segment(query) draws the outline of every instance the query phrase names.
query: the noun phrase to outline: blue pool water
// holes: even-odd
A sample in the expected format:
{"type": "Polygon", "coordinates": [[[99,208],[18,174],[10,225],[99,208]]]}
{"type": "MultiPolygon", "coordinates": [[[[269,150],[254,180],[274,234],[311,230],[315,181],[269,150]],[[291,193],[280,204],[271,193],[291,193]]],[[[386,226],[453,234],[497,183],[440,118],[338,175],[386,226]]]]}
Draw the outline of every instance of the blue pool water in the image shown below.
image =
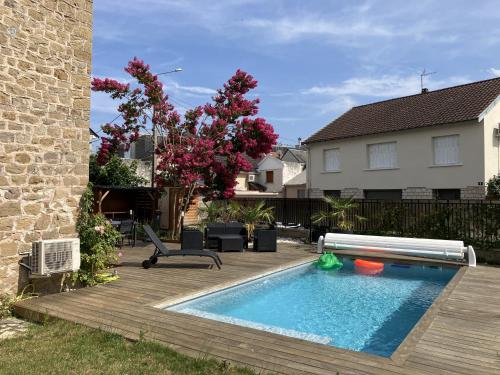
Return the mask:
{"type": "Polygon", "coordinates": [[[385,262],[383,274],[376,276],[366,276],[357,273],[352,260],[344,258],[344,268],[338,271],[325,271],[316,269],[311,263],[273,274],[263,278],[173,306],[167,309],[254,328],[357,351],[362,351],[388,357],[392,354],[432,303],[456,272],[457,268],[445,267],[432,267],[420,265],[401,265],[385,262]]]}

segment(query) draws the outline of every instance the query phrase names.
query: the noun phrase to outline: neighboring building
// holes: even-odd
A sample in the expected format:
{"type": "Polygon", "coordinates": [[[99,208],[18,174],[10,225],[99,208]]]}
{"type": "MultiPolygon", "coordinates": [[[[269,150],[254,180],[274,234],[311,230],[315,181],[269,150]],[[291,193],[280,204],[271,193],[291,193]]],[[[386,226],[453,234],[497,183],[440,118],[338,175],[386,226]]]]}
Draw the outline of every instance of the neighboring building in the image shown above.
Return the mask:
{"type": "Polygon", "coordinates": [[[290,150],[284,151],[280,158],[271,154],[267,155],[259,162],[257,167],[258,175],[258,183],[266,188],[266,192],[282,193],[286,183],[296,176],[303,172],[306,166],[306,154],[300,150],[290,150]]]}
{"type": "Polygon", "coordinates": [[[306,185],[307,175],[307,170],[303,170],[303,171],[294,177],[284,184],[283,195],[286,198],[307,198],[307,189],[306,185]]]}
{"type": "MultiPolygon", "coordinates": [[[[152,135],[142,134],[137,140],[130,145],[130,149],[128,153],[130,159],[142,160],[147,161],[151,161],[154,149],[153,140],[152,135]]],[[[157,136],[157,142],[161,142],[162,137],[157,136]]]]}
{"type": "Polygon", "coordinates": [[[0,293],[15,293],[21,290],[26,280],[26,272],[20,272],[20,254],[31,251],[33,241],[44,239],[71,238],[77,236],[75,226],[80,198],[88,182],[91,54],[92,46],[92,0],[74,1],[3,1],[0,5],[0,58],[2,69],[0,81],[0,180],[0,293]]]}
{"type": "Polygon", "coordinates": [[[384,199],[483,199],[485,195],[485,185],[490,178],[500,172],[499,128],[500,118],[500,78],[497,78],[429,92],[425,90],[420,94],[354,107],[310,137],[305,142],[309,150],[307,183],[310,197],[320,197],[326,194],[346,197],[384,199]]]}
{"type": "Polygon", "coordinates": [[[307,150],[300,148],[288,148],[282,152],[282,154],[279,159],[285,162],[292,162],[302,164],[304,167],[307,163],[307,150]]]}

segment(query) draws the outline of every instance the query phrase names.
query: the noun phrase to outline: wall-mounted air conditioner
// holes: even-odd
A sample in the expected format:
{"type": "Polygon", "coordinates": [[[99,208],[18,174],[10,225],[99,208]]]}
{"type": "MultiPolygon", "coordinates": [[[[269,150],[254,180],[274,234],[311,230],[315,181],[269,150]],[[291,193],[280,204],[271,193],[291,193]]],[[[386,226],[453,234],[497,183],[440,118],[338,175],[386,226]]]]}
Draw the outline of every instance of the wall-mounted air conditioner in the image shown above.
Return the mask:
{"type": "Polygon", "coordinates": [[[248,181],[250,182],[254,182],[255,180],[255,175],[251,174],[248,176],[248,181]]]}
{"type": "Polygon", "coordinates": [[[32,274],[38,276],[47,276],[54,273],[70,272],[77,271],[80,267],[80,242],[78,238],[67,239],[47,240],[34,242],[32,246],[32,252],[30,258],[30,269],[32,274]]]}

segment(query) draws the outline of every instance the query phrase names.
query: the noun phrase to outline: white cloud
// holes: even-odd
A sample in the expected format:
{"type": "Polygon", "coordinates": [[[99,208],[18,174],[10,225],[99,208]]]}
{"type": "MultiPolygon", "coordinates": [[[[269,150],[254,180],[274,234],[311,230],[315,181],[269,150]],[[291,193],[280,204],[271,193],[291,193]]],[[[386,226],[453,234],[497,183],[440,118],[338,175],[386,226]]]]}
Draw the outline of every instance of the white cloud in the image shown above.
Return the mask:
{"type": "MultiPolygon", "coordinates": [[[[320,86],[314,86],[301,92],[307,96],[315,96],[326,99],[319,106],[321,114],[336,113],[340,114],[351,108],[359,103],[365,103],[367,99],[371,101],[379,99],[395,98],[420,93],[420,76],[417,74],[407,76],[393,75],[385,75],[381,77],[356,77],[345,80],[336,85],[320,86]]],[[[428,77],[424,86],[432,90],[470,82],[466,77],[450,77],[447,79],[438,80],[428,77]]]]}
{"type": "Polygon", "coordinates": [[[500,77],[500,69],[495,68],[491,68],[490,67],[489,72],[492,74],[497,77],[500,77]]]}
{"type": "Polygon", "coordinates": [[[321,115],[336,113],[342,114],[358,104],[352,97],[348,96],[340,96],[332,100],[323,104],[319,105],[319,111],[321,115]]]}
{"type": "Polygon", "coordinates": [[[254,18],[243,22],[243,25],[253,29],[258,29],[266,32],[272,38],[276,41],[285,42],[293,41],[308,36],[312,37],[316,36],[331,37],[350,37],[354,38],[359,37],[390,37],[395,35],[395,32],[383,26],[375,25],[365,21],[340,23],[332,20],[322,20],[321,17],[297,18],[284,17],[279,19],[264,19],[254,18]]]}
{"type": "Polygon", "coordinates": [[[216,90],[210,88],[199,86],[190,86],[176,85],[176,87],[179,91],[183,91],[191,94],[206,95],[214,95],[216,92],[216,90]]]}
{"type": "MultiPolygon", "coordinates": [[[[369,77],[356,77],[345,80],[338,85],[324,86],[314,86],[301,92],[307,95],[311,94],[331,96],[344,95],[361,96],[381,98],[397,97],[414,94],[420,92],[420,77],[418,73],[409,76],[391,75],[385,75],[379,78],[369,77]]],[[[427,77],[424,85],[431,90],[470,82],[466,77],[451,77],[445,80],[437,80],[427,77]]]]}

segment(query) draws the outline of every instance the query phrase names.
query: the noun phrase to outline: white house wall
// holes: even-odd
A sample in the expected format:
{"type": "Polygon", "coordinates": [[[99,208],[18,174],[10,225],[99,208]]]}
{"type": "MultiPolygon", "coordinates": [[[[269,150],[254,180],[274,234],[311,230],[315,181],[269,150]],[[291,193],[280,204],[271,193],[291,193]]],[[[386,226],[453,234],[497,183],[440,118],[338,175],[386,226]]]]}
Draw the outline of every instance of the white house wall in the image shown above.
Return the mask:
{"type": "Polygon", "coordinates": [[[302,172],[304,168],[303,164],[294,162],[282,162],[283,164],[283,184],[285,184],[293,178],[302,172]]]}
{"type": "Polygon", "coordinates": [[[266,187],[266,192],[281,192],[283,185],[283,172],[284,164],[281,160],[269,155],[261,161],[258,166],[258,171],[259,173],[258,178],[258,182],[262,185],[266,187]],[[266,183],[266,171],[274,171],[273,183],[266,183]]]}
{"type": "Polygon", "coordinates": [[[500,139],[494,136],[494,129],[500,127],[500,101],[497,101],[495,105],[484,115],[484,141],[485,147],[484,151],[485,165],[485,180],[487,181],[495,175],[500,175],[500,149],[499,145],[500,139]]]}

